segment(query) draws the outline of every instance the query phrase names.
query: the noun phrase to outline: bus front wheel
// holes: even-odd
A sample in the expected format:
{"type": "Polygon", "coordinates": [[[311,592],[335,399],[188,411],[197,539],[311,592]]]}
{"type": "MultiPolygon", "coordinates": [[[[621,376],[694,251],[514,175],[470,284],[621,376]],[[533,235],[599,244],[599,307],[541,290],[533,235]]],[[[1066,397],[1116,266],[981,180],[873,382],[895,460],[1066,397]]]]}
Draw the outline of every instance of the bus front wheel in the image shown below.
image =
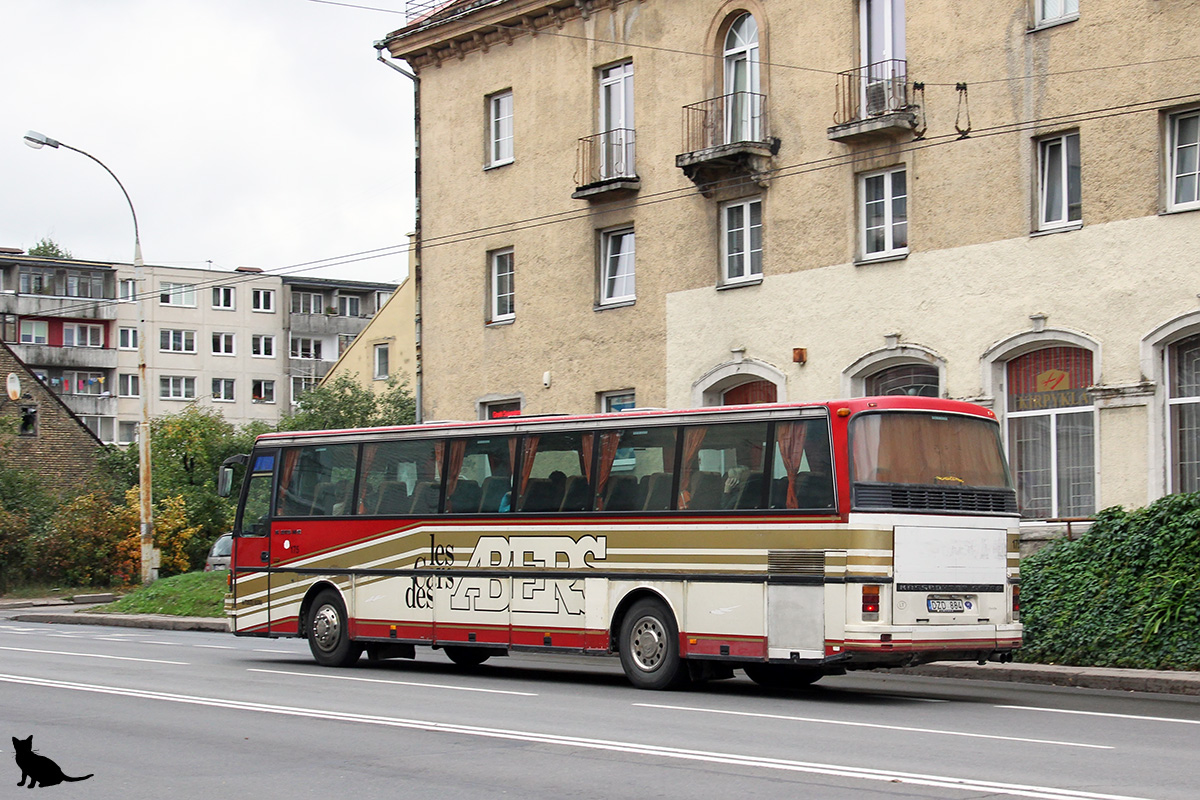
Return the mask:
{"type": "Polygon", "coordinates": [[[357,661],[363,650],[362,646],[352,641],[349,636],[347,616],[344,605],[338,593],[330,589],[323,589],[313,600],[306,622],[306,634],[313,657],[320,665],[340,667],[349,666],[357,661]]]}
{"type": "Polygon", "coordinates": [[[624,618],[619,633],[619,654],[624,674],[636,688],[655,690],[671,688],[686,682],[687,668],[679,656],[679,636],[674,617],[662,602],[650,599],[636,601],[624,618]]]}

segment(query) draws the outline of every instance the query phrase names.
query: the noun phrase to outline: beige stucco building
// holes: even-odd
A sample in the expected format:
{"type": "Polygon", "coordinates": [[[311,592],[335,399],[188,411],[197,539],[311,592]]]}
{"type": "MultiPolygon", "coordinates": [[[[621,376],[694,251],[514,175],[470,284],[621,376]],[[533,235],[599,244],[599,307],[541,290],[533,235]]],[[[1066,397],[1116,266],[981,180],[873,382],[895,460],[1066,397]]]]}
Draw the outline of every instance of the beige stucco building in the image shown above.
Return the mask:
{"type": "Polygon", "coordinates": [[[1008,0],[970,5],[909,0],[726,0],[495,0],[434,5],[382,43],[419,77],[422,414],[427,418],[468,418],[520,408],[523,413],[580,412],[627,405],[680,407],[771,399],[797,401],[873,393],[933,394],[979,401],[1001,416],[1025,515],[1033,521],[1085,517],[1110,504],[1140,505],[1168,491],[1200,489],[1200,199],[1197,168],[1200,89],[1195,81],[1197,0],[1008,0]]]}

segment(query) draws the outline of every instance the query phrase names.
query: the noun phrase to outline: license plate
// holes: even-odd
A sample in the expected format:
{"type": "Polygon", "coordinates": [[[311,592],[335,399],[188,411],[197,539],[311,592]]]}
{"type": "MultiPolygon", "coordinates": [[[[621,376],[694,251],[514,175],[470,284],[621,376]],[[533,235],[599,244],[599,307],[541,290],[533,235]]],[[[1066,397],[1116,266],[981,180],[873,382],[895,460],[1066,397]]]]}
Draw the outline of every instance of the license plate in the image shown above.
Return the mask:
{"type": "Polygon", "coordinates": [[[927,605],[928,611],[934,613],[963,613],[965,610],[964,600],[960,598],[927,598],[927,605]]]}

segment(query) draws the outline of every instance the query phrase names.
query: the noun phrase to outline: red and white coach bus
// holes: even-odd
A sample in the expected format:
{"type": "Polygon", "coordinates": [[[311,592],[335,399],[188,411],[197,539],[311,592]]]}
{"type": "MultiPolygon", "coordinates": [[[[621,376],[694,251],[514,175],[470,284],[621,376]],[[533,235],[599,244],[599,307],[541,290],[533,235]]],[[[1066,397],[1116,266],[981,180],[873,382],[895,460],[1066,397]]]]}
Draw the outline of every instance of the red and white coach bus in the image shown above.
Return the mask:
{"type": "Polygon", "coordinates": [[[648,411],[262,435],[247,458],[236,522],[228,609],[237,635],[306,638],[318,663],[349,666],[365,651],[373,659],[415,656],[415,644],[441,648],[455,663],[472,665],[513,650],[618,655],[626,675],[636,687],[658,689],[697,679],[729,677],[738,667],[759,683],[798,685],[847,670],[916,664],[933,660],[1007,660],[1020,644],[1017,503],[993,412],[967,403],[924,398],[878,397],[824,403],[648,411]]]}

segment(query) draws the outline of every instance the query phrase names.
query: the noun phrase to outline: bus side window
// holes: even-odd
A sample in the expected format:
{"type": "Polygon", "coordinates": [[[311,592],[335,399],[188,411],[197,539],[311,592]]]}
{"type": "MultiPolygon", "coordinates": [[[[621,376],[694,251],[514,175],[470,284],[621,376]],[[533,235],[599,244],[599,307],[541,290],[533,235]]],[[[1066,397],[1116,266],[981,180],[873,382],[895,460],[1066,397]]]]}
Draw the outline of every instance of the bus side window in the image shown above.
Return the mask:
{"type": "Polygon", "coordinates": [[[357,444],[341,444],[293,448],[285,451],[282,466],[278,512],[282,516],[320,516],[352,514],[351,498],[357,466],[357,444]]]}
{"type": "Polygon", "coordinates": [[[672,427],[630,429],[601,432],[597,438],[598,460],[595,493],[597,511],[668,510],[672,507],[669,488],[664,492],[661,487],[670,485],[674,477],[674,471],[677,429],[672,427]]]}
{"type": "Polygon", "coordinates": [[[678,503],[681,510],[754,509],[764,508],[763,463],[767,445],[767,422],[744,422],[727,424],[685,427],[683,437],[683,456],[678,503]]]}
{"type": "Polygon", "coordinates": [[[526,434],[521,441],[522,463],[518,489],[518,511],[540,513],[566,511],[585,511],[591,509],[592,496],[590,482],[592,433],[566,432],[564,433],[526,434]]]}
{"type": "Polygon", "coordinates": [[[775,453],[771,494],[771,507],[804,510],[822,510],[835,508],[833,467],[827,426],[824,419],[777,423],[775,434],[775,453]]]}
{"type": "Polygon", "coordinates": [[[402,440],[371,443],[364,446],[356,509],[359,514],[390,516],[414,513],[425,514],[436,513],[440,501],[441,483],[440,479],[442,443],[429,440],[402,440]]]}
{"type": "Polygon", "coordinates": [[[248,537],[266,536],[269,532],[269,515],[273,472],[256,472],[249,476],[245,499],[237,532],[237,536],[248,537]]]}
{"type": "Polygon", "coordinates": [[[445,512],[458,514],[495,513],[510,510],[513,462],[518,439],[511,436],[485,436],[466,439],[459,439],[450,441],[446,485],[447,499],[445,512]]]}

